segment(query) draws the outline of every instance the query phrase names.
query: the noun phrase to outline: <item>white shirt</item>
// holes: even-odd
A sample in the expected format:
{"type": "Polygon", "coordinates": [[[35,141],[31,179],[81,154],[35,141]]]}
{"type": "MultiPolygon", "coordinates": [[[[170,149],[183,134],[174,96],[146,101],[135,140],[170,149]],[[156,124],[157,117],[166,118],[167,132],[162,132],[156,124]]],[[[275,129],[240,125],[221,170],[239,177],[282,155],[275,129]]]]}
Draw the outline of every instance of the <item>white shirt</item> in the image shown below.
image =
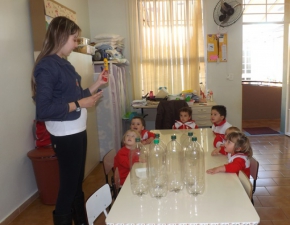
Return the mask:
{"type": "Polygon", "coordinates": [[[69,121],[45,121],[45,123],[46,127],[49,132],[50,133],[55,136],[64,136],[79,133],[85,130],[86,130],[87,114],[87,109],[85,108],[81,108],[81,114],[79,118],[75,120],[69,121]]]}

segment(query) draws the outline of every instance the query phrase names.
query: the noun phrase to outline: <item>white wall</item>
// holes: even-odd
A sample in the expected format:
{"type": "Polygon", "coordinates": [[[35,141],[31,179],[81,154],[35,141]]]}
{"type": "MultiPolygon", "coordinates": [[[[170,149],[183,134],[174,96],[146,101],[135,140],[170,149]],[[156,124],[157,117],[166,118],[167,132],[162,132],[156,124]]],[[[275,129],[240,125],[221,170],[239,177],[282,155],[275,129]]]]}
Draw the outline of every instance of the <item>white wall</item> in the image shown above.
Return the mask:
{"type": "MultiPolygon", "coordinates": [[[[89,10],[90,25],[91,41],[94,42],[94,37],[99,34],[116,34],[121,36],[125,38],[124,41],[124,46],[125,46],[123,54],[128,61],[131,62],[130,49],[129,22],[128,16],[127,1],[131,1],[129,0],[88,0],[89,10]]],[[[126,69],[127,83],[128,81],[127,88],[132,86],[131,76],[134,74],[130,74],[130,70],[128,66],[124,69],[126,69]]],[[[132,90],[128,89],[127,91],[130,96],[132,96],[132,90]]],[[[130,97],[128,103],[133,99],[130,97]]],[[[129,109],[129,105],[127,105],[127,109],[129,109]]]]}
{"type": "MultiPolygon", "coordinates": [[[[32,134],[32,123],[35,116],[35,106],[31,98],[30,83],[31,72],[33,67],[33,46],[30,22],[29,4],[29,0],[1,0],[0,15],[1,26],[0,39],[1,44],[0,59],[0,78],[1,102],[2,106],[0,112],[0,181],[1,185],[0,198],[0,222],[1,222],[34,194],[37,192],[37,188],[31,162],[27,156],[27,152],[34,148],[34,142],[32,134]]],[[[88,10],[88,4],[87,0],[76,1],[78,0],[59,0],[58,2],[76,11],[78,23],[82,28],[84,36],[90,37],[88,10]]]]}
{"type": "MultiPolygon", "coordinates": [[[[213,91],[214,101],[218,104],[225,105],[227,108],[227,114],[228,112],[227,120],[233,125],[241,128],[242,116],[242,86],[241,82],[242,70],[242,17],[236,23],[224,29],[228,36],[228,62],[213,63],[208,63],[207,70],[207,87],[213,91]],[[230,72],[233,76],[233,80],[228,80],[227,77],[230,72]]],[[[213,10],[219,0],[203,0],[204,7],[205,34],[218,34],[218,28],[213,19],[213,10]]]]}

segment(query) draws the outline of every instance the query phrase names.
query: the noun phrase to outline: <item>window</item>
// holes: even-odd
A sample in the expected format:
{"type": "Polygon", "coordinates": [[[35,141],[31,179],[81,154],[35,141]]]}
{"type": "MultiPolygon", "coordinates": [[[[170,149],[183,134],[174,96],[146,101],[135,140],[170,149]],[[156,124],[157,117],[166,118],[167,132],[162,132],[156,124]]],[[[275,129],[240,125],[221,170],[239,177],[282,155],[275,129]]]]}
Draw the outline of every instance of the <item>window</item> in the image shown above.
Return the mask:
{"type": "Polygon", "coordinates": [[[178,94],[183,90],[198,90],[199,80],[200,70],[200,58],[203,53],[202,20],[201,0],[133,0],[129,2],[131,40],[135,40],[131,44],[131,49],[135,49],[131,53],[133,59],[131,65],[132,65],[134,84],[134,97],[139,98],[150,91],[156,93],[159,87],[167,87],[169,94],[178,94]]]}
{"type": "Polygon", "coordinates": [[[245,3],[243,17],[243,62],[242,81],[252,81],[252,84],[256,82],[260,84],[267,83],[271,83],[281,85],[282,80],[283,60],[283,47],[284,25],[284,0],[244,0],[245,3]]]}

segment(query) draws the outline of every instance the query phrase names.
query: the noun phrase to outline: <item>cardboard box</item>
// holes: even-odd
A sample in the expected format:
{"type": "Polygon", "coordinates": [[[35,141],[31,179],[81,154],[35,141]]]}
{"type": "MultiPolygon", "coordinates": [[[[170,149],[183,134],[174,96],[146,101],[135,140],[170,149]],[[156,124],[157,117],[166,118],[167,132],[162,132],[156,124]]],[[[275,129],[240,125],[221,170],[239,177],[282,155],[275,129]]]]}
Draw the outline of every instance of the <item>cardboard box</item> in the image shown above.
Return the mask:
{"type": "Polygon", "coordinates": [[[85,46],[80,46],[73,50],[76,52],[82,53],[92,55],[96,54],[95,53],[95,47],[93,46],[87,45],[83,45],[85,46]]]}

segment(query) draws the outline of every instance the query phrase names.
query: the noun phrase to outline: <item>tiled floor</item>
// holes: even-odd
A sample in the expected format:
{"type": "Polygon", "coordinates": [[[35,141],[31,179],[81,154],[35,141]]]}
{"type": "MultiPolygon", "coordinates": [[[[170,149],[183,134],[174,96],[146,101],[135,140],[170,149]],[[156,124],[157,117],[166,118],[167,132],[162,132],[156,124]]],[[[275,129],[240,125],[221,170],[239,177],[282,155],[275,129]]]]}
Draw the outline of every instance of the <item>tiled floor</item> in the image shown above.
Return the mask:
{"type": "MultiPolygon", "coordinates": [[[[256,191],[254,195],[254,199],[255,207],[261,219],[260,225],[290,225],[290,139],[288,136],[280,135],[274,136],[250,136],[250,138],[254,152],[254,157],[259,161],[260,165],[256,191]]],[[[52,225],[52,218],[51,213],[55,206],[50,206],[44,205],[37,199],[13,221],[10,225],[52,225]]],[[[99,164],[84,181],[84,189],[86,198],[105,183],[102,164],[99,164]]],[[[247,123],[243,123],[243,127],[268,126],[274,129],[278,130],[280,123],[274,122],[271,124],[261,125],[261,123],[256,124],[252,121],[247,123]]],[[[103,215],[94,223],[99,225],[104,224],[105,217],[103,215]]]]}

